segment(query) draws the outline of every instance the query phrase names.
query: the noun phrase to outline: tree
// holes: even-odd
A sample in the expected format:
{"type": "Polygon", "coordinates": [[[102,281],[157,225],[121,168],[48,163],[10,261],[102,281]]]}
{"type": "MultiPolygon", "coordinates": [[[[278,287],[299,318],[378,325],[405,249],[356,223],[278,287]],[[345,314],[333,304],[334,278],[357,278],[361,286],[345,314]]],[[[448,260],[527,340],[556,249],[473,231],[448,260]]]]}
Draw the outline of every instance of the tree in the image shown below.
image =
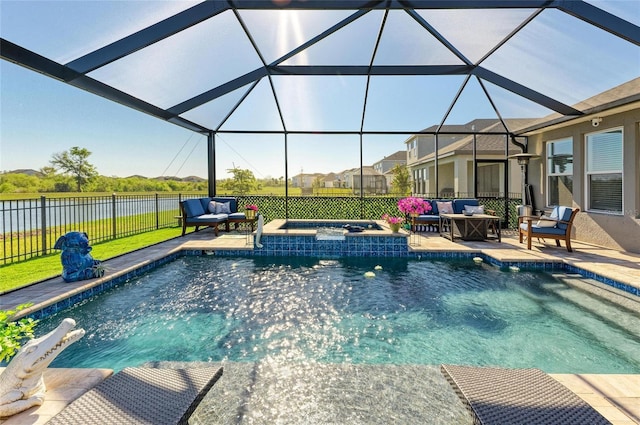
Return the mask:
{"type": "Polygon", "coordinates": [[[318,176],[313,180],[312,185],[312,187],[316,193],[320,191],[318,190],[323,187],[323,182],[321,177],[319,176],[318,176]]]}
{"type": "Polygon", "coordinates": [[[393,192],[399,195],[411,195],[411,180],[408,168],[397,163],[392,170],[393,177],[392,184],[392,188],[393,192]]]}
{"type": "Polygon", "coordinates": [[[68,151],[54,154],[50,162],[53,167],[74,176],[77,186],[77,191],[82,192],[82,185],[95,178],[98,174],[95,166],[89,163],[87,159],[92,153],[85,148],[73,147],[68,151]]]}
{"type": "Polygon", "coordinates": [[[247,194],[251,190],[255,190],[257,183],[256,179],[252,171],[239,168],[235,167],[232,169],[228,169],[227,172],[233,173],[233,178],[229,180],[225,186],[230,191],[235,194],[242,195],[247,194]]]}

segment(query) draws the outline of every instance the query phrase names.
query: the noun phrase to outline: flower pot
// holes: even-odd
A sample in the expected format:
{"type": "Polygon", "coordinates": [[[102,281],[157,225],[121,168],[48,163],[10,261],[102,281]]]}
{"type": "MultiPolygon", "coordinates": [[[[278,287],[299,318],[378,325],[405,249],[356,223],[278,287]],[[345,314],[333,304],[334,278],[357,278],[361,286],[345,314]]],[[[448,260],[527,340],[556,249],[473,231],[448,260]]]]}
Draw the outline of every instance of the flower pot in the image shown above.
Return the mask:
{"type": "Polygon", "coordinates": [[[245,210],[245,217],[248,219],[254,219],[256,216],[256,211],[252,209],[249,209],[245,210]]]}
{"type": "Polygon", "coordinates": [[[415,218],[419,216],[419,214],[417,213],[410,213],[409,216],[415,218]]]}
{"type": "Polygon", "coordinates": [[[390,223],[389,225],[391,230],[395,233],[399,232],[401,224],[399,223],[390,223]]]}

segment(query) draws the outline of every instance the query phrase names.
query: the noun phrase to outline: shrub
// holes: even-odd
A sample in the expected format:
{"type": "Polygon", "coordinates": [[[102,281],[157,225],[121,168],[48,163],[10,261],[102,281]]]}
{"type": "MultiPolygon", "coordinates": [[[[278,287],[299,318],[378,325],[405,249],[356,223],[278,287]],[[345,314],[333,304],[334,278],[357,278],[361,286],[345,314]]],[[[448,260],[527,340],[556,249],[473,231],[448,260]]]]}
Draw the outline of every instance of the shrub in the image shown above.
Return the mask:
{"type": "Polygon", "coordinates": [[[23,309],[28,307],[33,304],[21,304],[14,310],[0,310],[0,362],[9,361],[21,347],[23,340],[34,337],[33,331],[38,321],[31,318],[23,318],[17,321],[12,320],[16,313],[23,309]]]}

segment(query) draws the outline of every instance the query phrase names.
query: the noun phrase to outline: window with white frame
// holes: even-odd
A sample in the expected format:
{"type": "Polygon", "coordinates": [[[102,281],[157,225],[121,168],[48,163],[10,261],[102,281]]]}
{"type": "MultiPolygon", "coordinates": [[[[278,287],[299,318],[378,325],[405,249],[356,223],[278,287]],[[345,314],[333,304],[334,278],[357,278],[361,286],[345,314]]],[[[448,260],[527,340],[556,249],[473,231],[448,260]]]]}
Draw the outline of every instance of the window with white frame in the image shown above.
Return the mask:
{"type": "Polygon", "coordinates": [[[571,206],[573,198],[573,140],[570,138],[548,142],[546,146],[547,164],[547,206],[563,205],[567,206],[571,206]]]}
{"type": "Polygon", "coordinates": [[[591,211],[598,211],[610,213],[622,214],[623,210],[622,200],[623,196],[623,129],[614,129],[586,135],[586,175],[587,209],[591,211]]]}

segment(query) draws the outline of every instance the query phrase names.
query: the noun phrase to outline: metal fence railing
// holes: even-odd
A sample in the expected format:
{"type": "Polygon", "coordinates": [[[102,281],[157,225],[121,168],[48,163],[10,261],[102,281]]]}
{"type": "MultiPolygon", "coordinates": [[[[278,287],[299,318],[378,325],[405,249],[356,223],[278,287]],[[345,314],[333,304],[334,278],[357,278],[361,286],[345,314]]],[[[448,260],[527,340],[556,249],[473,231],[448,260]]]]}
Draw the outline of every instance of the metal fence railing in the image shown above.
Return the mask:
{"type": "MultiPolygon", "coordinates": [[[[50,253],[59,237],[70,231],[81,231],[87,233],[92,244],[160,229],[178,226],[179,202],[183,199],[206,196],[200,193],[183,193],[122,195],[53,198],[42,197],[31,199],[0,201],[2,225],[0,236],[0,264],[9,264],[50,253]]],[[[301,219],[379,219],[384,213],[397,214],[398,196],[309,196],[237,195],[239,209],[248,204],[256,204],[266,220],[278,218],[301,219]]],[[[519,197],[500,198],[490,197],[479,197],[480,203],[493,210],[503,219],[503,228],[515,228],[517,224],[516,206],[522,202],[519,197]]]]}
{"type": "Polygon", "coordinates": [[[6,264],[48,254],[59,237],[70,231],[79,231],[89,233],[91,242],[95,243],[177,225],[176,217],[179,213],[180,194],[113,195],[107,196],[59,197],[10,200],[0,201],[1,226],[0,256],[2,264],[6,264]]]}

